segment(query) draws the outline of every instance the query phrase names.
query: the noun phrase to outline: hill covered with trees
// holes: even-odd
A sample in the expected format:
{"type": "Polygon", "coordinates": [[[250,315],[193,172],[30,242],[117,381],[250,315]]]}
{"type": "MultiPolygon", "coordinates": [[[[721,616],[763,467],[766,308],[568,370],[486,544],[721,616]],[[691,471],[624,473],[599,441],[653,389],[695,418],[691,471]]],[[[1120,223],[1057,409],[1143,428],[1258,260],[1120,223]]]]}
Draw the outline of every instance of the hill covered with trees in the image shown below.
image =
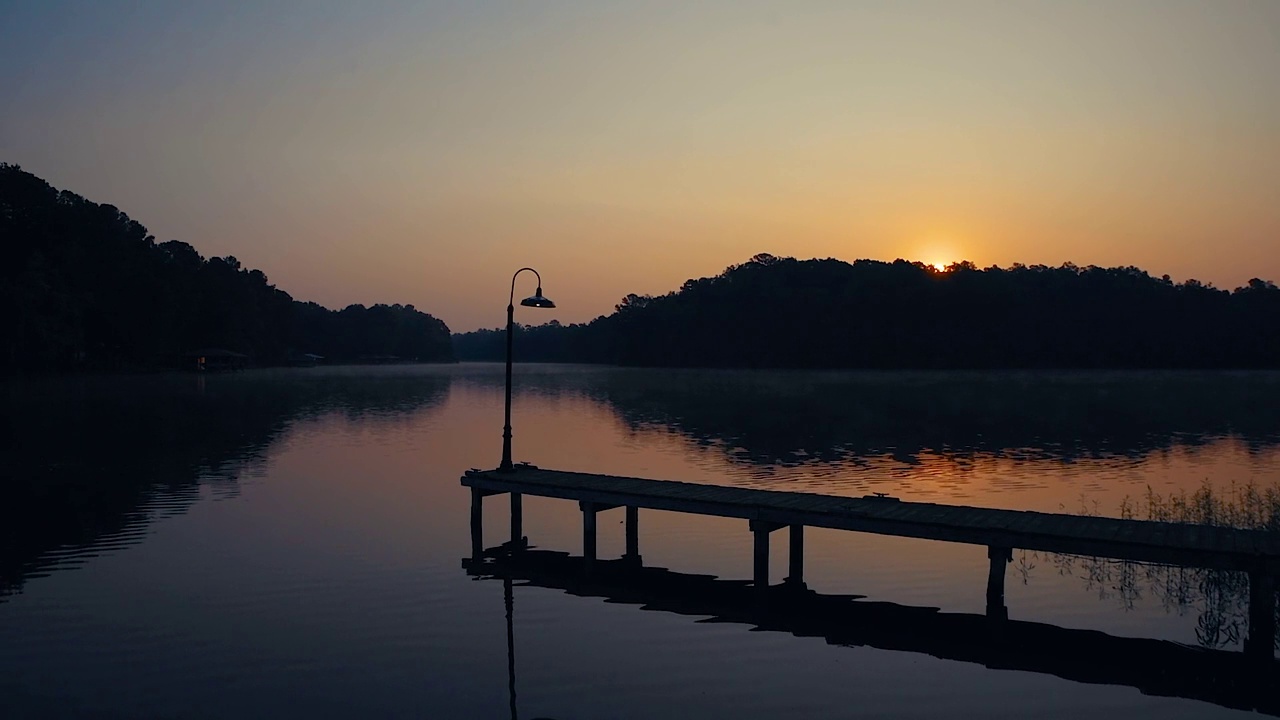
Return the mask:
{"type": "Polygon", "coordinates": [[[269,283],[262,271],[243,268],[235,257],[205,259],[190,245],[175,240],[157,243],[146,228],[112,205],[98,204],[52,185],[14,165],[0,163],[0,241],[5,252],[0,274],[0,370],[163,367],[180,364],[184,355],[200,349],[219,348],[249,355],[256,364],[283,364],[303,353],[314,353],[340,363],[374,356],[433,361],[453,360],[449,330],[443,322],[408,305],[352,305],[338,312],[297,300],[269,283]]]}
{"type": "MultiPolygon", "coordinates": [[[[517,358],[523,361],[609,363],[644,366],[693,367],[826,368],[1280,368],[1280,291],[1274,283],[1256,279],[1230,292],[1191,279],[1179,284],[1132,267],[1023,266],[979,268],[965,261],[940,271],[920,263],[792,259],[761,254],[716,276],[687,281],[679,290],[660,296],[627,295],[611,314],[583,324],[520,326],[516,340],[517,358]]],[[[465,360],[500,360],[504,358],[503,328],[454,335],[455,353],[465,360]]]]}

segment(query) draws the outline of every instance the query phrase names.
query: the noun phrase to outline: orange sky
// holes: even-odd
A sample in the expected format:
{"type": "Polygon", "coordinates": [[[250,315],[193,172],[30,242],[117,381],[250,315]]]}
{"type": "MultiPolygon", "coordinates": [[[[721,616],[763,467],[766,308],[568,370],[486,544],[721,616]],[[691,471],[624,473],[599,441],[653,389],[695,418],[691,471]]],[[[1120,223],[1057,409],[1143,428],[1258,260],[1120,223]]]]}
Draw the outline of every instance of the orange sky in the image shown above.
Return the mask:
{"type": "Polygon", "coordinates": [[[916,259],[928,262],[1134,264],[1153,272],[1236,287],[1254,276],[1280,280],[1280,2],[1254,1],[791,3],[344,3],[121,3],[54,0],[9,10],[0,33],[0,62],[24,70],[1,77],[0,158],[93,199],[118,205],[163,239],[181,238],[207,255],[233,254],[295,296],[336,307],[355,302],[410,302],[461,330],[502,323],[510,272],[525,264],[538,267],[557,311],[521,311],[521,322],[580,321],[605,313],[627,292],[662,293],[761,252],[802,257],[916,259]]]}

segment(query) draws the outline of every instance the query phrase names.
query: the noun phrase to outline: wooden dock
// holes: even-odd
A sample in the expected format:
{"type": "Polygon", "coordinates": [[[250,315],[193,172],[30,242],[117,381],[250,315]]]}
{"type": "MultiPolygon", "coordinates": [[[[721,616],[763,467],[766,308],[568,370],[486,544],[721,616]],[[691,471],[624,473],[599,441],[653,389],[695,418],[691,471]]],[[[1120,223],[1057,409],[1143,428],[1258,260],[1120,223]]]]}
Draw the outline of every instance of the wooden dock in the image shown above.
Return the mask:
{"type": "Polygon", "coordinates": [[[596,558],[596,514],[614,508],[626,508],[626,553],[623,558],[639,561],[638,510],[642,508],[746,519],[754,538],[754,584],[760,592],[768,589],[770,533],[786,527],[789,532],[789,584],[803,586],[803,529],[808,526],[986,546],[990,566],[987,585],[987,607],[989,616],[1004,617],[1004,570],[1014,548],[1160,564],[1247,572],[1250,589],[1250,627],[1245,652],[1273,657],[1276,579],[1280,572],[1280,535],[1268,532],[1182,524],[910,502],[878,496],[856,498],[546,470],[524,465],[511,472],[471,470],[461,480],[472,492],[471,528],[473,556],[483,555],[482,503],[487,495],[510,494],[512,542],[523,543],[521,497],[527,495],[578,501],[583,515],[583,565],[589,569],[596,558]]]}

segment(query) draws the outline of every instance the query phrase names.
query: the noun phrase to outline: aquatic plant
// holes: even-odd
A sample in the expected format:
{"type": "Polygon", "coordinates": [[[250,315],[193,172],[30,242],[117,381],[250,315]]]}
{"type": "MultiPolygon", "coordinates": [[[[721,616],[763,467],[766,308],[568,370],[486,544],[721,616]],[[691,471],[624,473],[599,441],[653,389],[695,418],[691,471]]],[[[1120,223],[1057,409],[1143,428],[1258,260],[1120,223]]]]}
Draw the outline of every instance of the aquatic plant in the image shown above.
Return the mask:
{"type": "MultiPolygon", "coordinates": [[[[1189,612],[1197,612],[1196,638],[1200,645],[1212,648],[1240,644],[1248,629],[1249,587],[1247,574],[1241,572],[1172,566],[1073,555],[1024,553],[1019,555],[1017,569],[1026,583],[1036,558],[1045,557],[1060,574],[1082,577],[1088,590],[1096,591],[1100,599],[1117,601],[1125,610],[1133,610],[1145,595],[1159,601],[1166,611],[1183,615],[1189,612]]],[[[1206,483],[1191,493],[1182,490],[1164,495],[1148,486],[1141,502],[1127,496],[1119,503],[1118,512],[1120,518],[1280,532],[1280,485],[1261,487],[1252,482],[1241,485],[1233,483],[1223,489],[1206,483]]],[[[1082,497],[1078,515],[1098,515],[1099,504],[1082,497]]],[[[1280,647],[1279,632],[1274,642],[1280,647]]]]}

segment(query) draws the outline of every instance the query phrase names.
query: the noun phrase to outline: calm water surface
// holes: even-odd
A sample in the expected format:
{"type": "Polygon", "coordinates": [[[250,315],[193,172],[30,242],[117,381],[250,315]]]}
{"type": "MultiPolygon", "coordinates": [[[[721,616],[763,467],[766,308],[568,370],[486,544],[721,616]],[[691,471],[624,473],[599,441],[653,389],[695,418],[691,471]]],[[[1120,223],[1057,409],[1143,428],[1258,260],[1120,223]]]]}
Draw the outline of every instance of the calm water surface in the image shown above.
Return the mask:
{"type": "MultiPolygon", "coordinates": [[[[302,369],[209,376],[102,377],[11,381],[1,387],[6,419],[0,521],[0,717],[180,718],[375,717],[510,717],[536,718],[773,717],[1230,717],[1246,713],[1195,700],[1149,696],[1127,686],[1077,683],[1051,675],[804,637],[577,595],[517,581],[511,589],[510,647],[504,582],[467,574],[469,494],[457,482],[463,469],[497,465],[502,421],[501,366],[456,366],[302,369]]],[[[530,366],[517,369],[515,456],[544,467],[854,496],[881,491],[909,500],[1117,515],[1126,496],[1143,512],[1144,495],[1280,483],[1280,375],[1261,373],[753,373],[530,366]]],[[[1166,572],[1016,552],[1006,596],[1011,618],[1213,648],[1238,649],[1243,610],[1229,597],[1173,587],[1166,572]]],[[[810,529],[807,538],[806,578],[813,590],[960,614],[984,612],[984,548],[810,529]]],[[[643,511],[639,537],[645,564],[730,579],[751,577],[751,537],[742,521],[643,511]]],[[[581,551],[580,516],[574,503],[525,498],[524,532],[539,549],[581,551]]],[[[601,514],[601,557],[623,552],[622,511],[601,514]]],[[[508,519],[503,497],[486,503],[486,532],[500,542],[508,519]]],[[[773,547],[775,582],[786,572],[782,534],[773,547]]]]}

